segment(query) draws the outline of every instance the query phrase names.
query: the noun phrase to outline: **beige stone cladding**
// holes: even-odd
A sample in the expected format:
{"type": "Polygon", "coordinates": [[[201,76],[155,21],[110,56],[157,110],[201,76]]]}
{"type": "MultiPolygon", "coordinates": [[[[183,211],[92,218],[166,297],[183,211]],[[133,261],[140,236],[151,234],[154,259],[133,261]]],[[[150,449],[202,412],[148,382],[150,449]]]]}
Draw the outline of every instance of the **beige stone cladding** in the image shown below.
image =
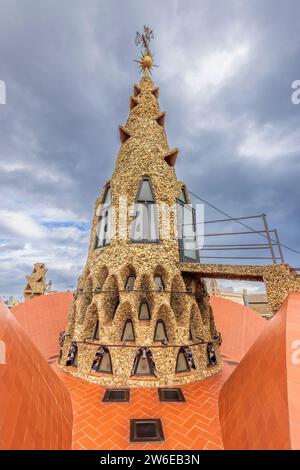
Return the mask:
{"type": "Polygon", "coordinates": [[[27,281],[24,290],[24,295],[25,301],[37,296],[45,294],[47,286],[46,281],[46,274],[47,270],[44,263],[35,263],[31,275],[27,276],[27,281]]]}
{"type": "Polygon", "coordinates": [[[204,378],[218,371],[222,366],[219,351],[219,340],[204,283],[197,274],[182,274],[179,253],[179,245],[176,236],[176,218],[174,210],[170,216],[170,236],[164,236],[161,212],[159,215],[159,241],[155,243],[136,243],[131,240],[130,224],[133,218],[120,203],[120,196],[127,199],[128,205],[134,207],[142,178],[146,177],[150,179],[156,202],[159,206],[176,207],[176,201],[185,185],[176,179],[174,165],[178,152],[177,148],[169,149],[164,124],[165,115],[160,111],[157,98],[158,92],[146,70],[138,85],[134,85],[133,95],[130,99],[130,113],[126,124],[120,127],[121,146],[111,180],[104,185],[103,190],[96,202],[87,262],[79,281],[70,313],[60,363],[61,367],[65,368],[71,344],[76,342],[77,356],[76,367],[67,367],[69,372],[90,381],[111,386],[151,386],[180,384],[204,378]],[[96,248],[99,206],[103,201],[109,184],[112,198],[112,205],[115,211],[116,233],[109,245],[96,248]],[[156,368],[156,375],[140,376],[132,373],[135,356],[140,348],[150,349],[156,368]],[[95,373],[90,369],[100,344],[107,348],[111,357],[112,373],[95,373]],[[192,354],[195,368],[176,374],[177,356],[182,346],[187,347],[192,354]],[[163,321],[167,335],[165,343],[153,340],[158,319],[163,321]],[[132,320],[135,339],[131,341],[121,342],[126,320],[132,320]],[[213,343],[217,360],[213,367],[207,365],[207,343],[213,343]],[[139,320],[141,302],[147,302],[151,316],[149,320],[139,320]],[[134,278],[134,287],[131,291],[125,288],[129,275],[134,278]],[[158,289],[154,278],[159,275],[163,282],[163,289],[158,289]],[[98,320],[99,336],[93,338],[98,320]],[[125,221],[128,226],[120,230],[125,221]]]}

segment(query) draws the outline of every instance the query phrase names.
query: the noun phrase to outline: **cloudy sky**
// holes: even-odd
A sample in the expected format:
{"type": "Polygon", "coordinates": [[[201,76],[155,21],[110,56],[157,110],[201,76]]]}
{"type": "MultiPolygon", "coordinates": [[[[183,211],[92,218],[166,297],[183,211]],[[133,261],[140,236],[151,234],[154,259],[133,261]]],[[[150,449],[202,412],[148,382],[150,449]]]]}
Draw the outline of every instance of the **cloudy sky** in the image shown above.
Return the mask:
{"type": "MultiPolygon", "coordinates": [[[[7,105],[0,105],[0,264],[0,295],[21,295],[26,275],[30,273],[34,262],[43,260],[48,266],[48,278],[58,290],[73,288],[85,261],[94,204],[104,182],[110,177],[119,146],[118,125],[127,120],[132,84],[138,80],[138,67],[132,60],[140,55],[134,44],[135,32],[147,24],[155,30],[155,40],[152,47],[159,68],[154,70],[154,80],[160,87],[160,105],[167,113],[166,124],[170,147],[180,147],[176,175],[194,192],[232,215],[240,216],[267,212],[271,228],[277,227],[283,242],[300,251],[299,221],[300,217],[300,138],[299,134],[300,106],[291,103],[291,83],[300,77],[300,31],[299,26],[300,4],[298,0],[221,0],[217,1],[97,0],[0,0],[0,80],[5,80],[7,91],[7,105]]],[[[286,258],[294,266],[300,267],[300,256],[286,251],[286,258]]]]}

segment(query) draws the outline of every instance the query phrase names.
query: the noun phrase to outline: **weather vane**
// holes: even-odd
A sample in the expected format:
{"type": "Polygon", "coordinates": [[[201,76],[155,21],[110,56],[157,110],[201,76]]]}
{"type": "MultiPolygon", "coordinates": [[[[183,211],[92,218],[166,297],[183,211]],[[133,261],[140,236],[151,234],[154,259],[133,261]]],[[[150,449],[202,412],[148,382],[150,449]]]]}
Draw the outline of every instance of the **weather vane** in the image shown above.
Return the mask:
{"type": "Polygon", "coordinates": [[[140,67],[140,70],[145,72],[145,70],[149,70],[151,74],[151,69],[154,65],[154,67],[158,67],[158,65],[153,64],[153,55],[150,50],[149,48],[149,44],[151,39],[154,39],[154,35],[153,30],[152,30],[148,27],[144,26],[144,31],[142,34],[138,32],[136,33],[135,42],[136,45],[142,44],[142,54],[139,60],[135,60],[135,62],[139,63],[140,67]]]}

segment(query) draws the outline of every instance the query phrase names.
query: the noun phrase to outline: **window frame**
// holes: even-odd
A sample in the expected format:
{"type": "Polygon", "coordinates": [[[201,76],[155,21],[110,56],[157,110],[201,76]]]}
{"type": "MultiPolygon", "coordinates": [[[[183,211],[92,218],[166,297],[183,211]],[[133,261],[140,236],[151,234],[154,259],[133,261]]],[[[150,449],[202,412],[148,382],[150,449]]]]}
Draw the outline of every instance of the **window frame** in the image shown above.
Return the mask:
{"type": "MultiPolygon", "coordinates": [[[[105,206],[105,208],[102,208],[98,217],[97,227],[99,227],[99,229],[96,233],[95,245],[94,249],[100,249],[110,245],[112,241],[113,237],[112,234],[112,230],[111,233],[111,237],[109,238],[105,235],[109,232],[108,230],[104,230],[104,236],[102,242],[103,242],[100,246],[99,243],[99,235],[101,224],[100,226],[103,216],[102,211],[103,209],[105,213],[104,218],[105,222],[105,226],[108,225],[109,217],[109,211],[112,210],[112,194],[111,187],[110,183],[108,183],[105,188],[104,196],[103,197],[101,202],[101,206],[105,206]],[[107,197],[107,195],[110,190],[111,194],[111,200],[110,204],[106,204],[105,201],[107,197]],[[106,241],[109,240],[108,242],[106,241]]],[[[111,225],[112,224],[112,220],[110,220],[111,225]]]]}
{"type": "Polygon", "coordinates": [[[160,342],[163,340],[161,339],[156,339],[156,335],[158,326],[159,323],[163,325],[164,332],[165,334],[165,338],[167,342],[168,340],[168,338],[166,325],[164,320],[160,319],[159,318],[156,322],[154,335],[153,340],[155,342],[160,342]]]}
{"type": "MultiPolygon", "coordinates": [[[[132,223],[131,228],[130,239],[132,243],[137,243],[141,244],[150,243],[156,244],[160,243],[159,225],[159,221],[158,214],[156,208],[156,199],[154,190],[151,179],[149,176],[144,175],[140,181],[139,186],[135,200],[135,206],[134,210],[135,214],[132,223]],[[146,208],[147,214],[147,234],[148,238],[138,239],[134,239],[133,237],[135,229],[135,225],[137,216],[136,212],[137,208],[136,206],[141,204],[146,208]],[[141,199],[139,197],[142,187],[144,180],[149,182],[150,189],[153,199],[153,201],[141,199]],[[151,236],[151,230],[152,212],[148,209],[152,204],[154,207],[155,234],[157,235],[157,239],[149,239],[149,236],[151,236]]],[[[143,236],[145,233],[144,226],[143,228],[143,236]]]]}
{"type": "Polygon", "coordinates": [[[199,251],[197,248],[197,238],[196,213],[194,208],[189,205],[187,197],[186,188],[182,186],[180,194],[176,199],[177,219],[177,233],[179,233],[178,241],[179,247],[179,257],[181,262],[188,262],[199,263],[200,261],[199,251]],[[184,231],[184,211],[187,209],[191,211],[193,231],[195,235],[194,237],[195,241],[195,250],[186,250],[184,246],[184,238],[185,240],[184,231]],[[194,258],[185,255],[185,252],[191,252],[192,251],[196,253],[194,258]],[[181,199],[182,192],[184,196],[185,202],[181,199]]]}
{"type": "Polygon", "coordinates": [[[141,300],[139,308],[138,319],[142,321],[150,321],[151,319],[151,310],[150,305],[147,299],[142,299],[144,300],[141,300]],[[149,318],[147,319],[142,319],[141,320],[140,315],[142,304],[146,304],[148,306],[149,318]]]}
{"type": "Polygon", "coordinates": [[[191,372],[191,369],[188,362],[184,349],[181,347],[178,352],[176,361],[175,374],[178,374],[191,372]],[[186,370],[182,371],[177,371],[178,365],[178,361],[180,352],[181,353],[183,353],[185,360],[187,368],[186,370]]]}
{"type": "Polygon", "coordinates": [[[141,376],[139,377],[147,376],[151,376],[156,377],[151,366],[152,365],[149,357],[149,353],[150,352],[146,351],[146,360],[148,361],[148,365],[149,367],[150,373],[137,373],[138,365],[139,367],[140,360],[142,360],[142,356],[143,352],[142,351],[136,365],[133,376],[141,376]]]}
{"type": "Polygon", "coordinates": [[[124,325],[121,337],[121,341],[124,342],[124,341],[129,342],[134,342],[136,341],[136,337],[134,328],[133,321],[129,318],[127,318],[124,324],[124,325]],[[133,339],[128,339],[124,340],[123,335],[124,337],[126,326],[129,323],[131,323],[132,327],[133,335],[133,339]]]}

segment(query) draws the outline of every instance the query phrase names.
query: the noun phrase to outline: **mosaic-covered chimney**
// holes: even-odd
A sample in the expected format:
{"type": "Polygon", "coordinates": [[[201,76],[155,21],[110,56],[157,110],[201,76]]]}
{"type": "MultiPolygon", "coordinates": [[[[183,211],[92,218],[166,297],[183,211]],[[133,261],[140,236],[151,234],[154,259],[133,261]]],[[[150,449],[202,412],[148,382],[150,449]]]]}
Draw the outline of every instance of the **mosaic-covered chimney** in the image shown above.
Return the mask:
{"type": "Polygon", "coordinates": [[[194,215],[189,204],[189,194],[184,184],[176,179],[175,164],[178,153],[178,148],[169,148],[165,130],[165,113],[160,111],[158,100],[159,89],[154,85],[150,76],[153,60],[149,47],[149,30],[145,30],[140,64],[142,76],[138,85],[134,85],[127,122],[119,128],[121,144],[113,174],[96,201],[88,256],[85,268],[79,280],[65,333],[61,339],[60,365],[72,374],[93,382],[111,386],[155,386],[179,384],[201,379],[218,371],[221,367],[219,351],[220,338],[216,330],[205,283],[197,274],[184,272],[184,262],[198,262],[196,242],[194,238],[194,215]]]}

